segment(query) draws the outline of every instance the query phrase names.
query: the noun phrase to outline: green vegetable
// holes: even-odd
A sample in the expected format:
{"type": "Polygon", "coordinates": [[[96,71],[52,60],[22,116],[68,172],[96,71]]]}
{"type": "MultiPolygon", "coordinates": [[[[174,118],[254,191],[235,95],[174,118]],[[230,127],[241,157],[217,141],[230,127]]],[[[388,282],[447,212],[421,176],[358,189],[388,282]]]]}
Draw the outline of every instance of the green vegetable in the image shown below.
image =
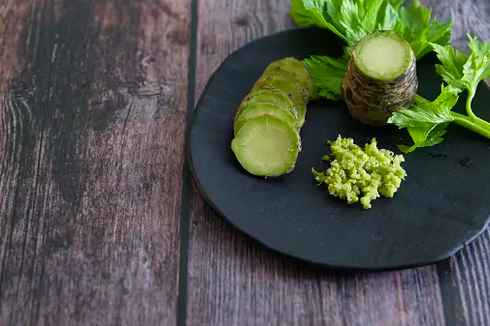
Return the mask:
{"type": "Polygon", "coordinates": [[[342,100],[341,85],[346,73],[347,67],[347,60],[342,58],[338,59],[325,56],[312,56],[303,60],[303,64],[310,70],[313,81],[317,88],[317,96],[333,100],[342,100]]]}
{"type": "MultiPolygon", "coordinates": [[[[431,10],[421,5],[419,0],[413,1],[406,6],[402,6],[403,0],[291,0],[292,4],[291,15],[297,24],[301,26],[315,25],[330,30],[346,42],[344,54],[341,58],[333,58],[322,56],[313,56],[303,61],[304,65],[309,69],[313,79],[317,96],[335,100],[344,99],[352,116],[365,123],[373,124],[373,121],[381,121],[388,116],[387,123],[394,124],[401,128],[406,128],[415,144],[410,146],[400,145],[399,149],[407,153],[419,147],[433,146],[442,142],[449,123],[454,123],[490,139],[490,123],[476,116],[471,105],[479,83],[486,78],[490,78],[490,43],[480,41],[469,35],[470,54],[466,55],[450,45],[452,22],[442,23],[431,17],[431,10]],[[353,49],[367,36],[378,30],[389,30],[403,37],[410,45],[417,60],[432,50],[436,52],[441,64],[436,65],[436,70],[442,77],[447,86],[441,86],[441,93],[437,99],[430,101],[419,96],[415,96],[413,107],[408,107],[409,101],[403,101],[397,110],[391,111],[384,116],[377,115],[380,111],[368,111],[363,116],[364,105],[349,103],[351,93],[342,90],[342,85],[351,80],[353,76],[346,76],[353,49]],[[465,90],[468,94],[466,104],[466,116],[452,111],[459,98],[459,94],[465,90]]],[[[362,101],[368,98],[377,98],[370,96],[361,96],[361,102],[371,104],[372,101],[362,101]]],[[[412,92],[401,93],[407,96],[412,92]]]]}
{"type": "Polygon", "coordinates": [[[256,82],[249,93],[241,102],[235,114],[234,129],[234,138],[231,144],[232,150],[243,168],[253,175],[265,177],[275,177],[291,172],[295,165],[297,157],[301,149],[301,144],[299,132],[305,121],[307,104],[311,96],[315,94],[312,80],[308,70],[299,60],[288,57],[271,63],[256,82]]]}
{"type": "Polygon", "coordinates": [[[392,32],[386,31],[378,31],[370,34],[361,40],[355,47],[353,51],[351,61],[355,62],[358,69],[366,76],[376,80],[387,81],[393,81],[397,79],[407,71],[414,61],[414,54],[409,44],[403,38],[392,32]]]}
{"type": "Polygon", "coordinates": [[[406,153],[414,150],[419,147],[433,146],[442,142],[448,124],[452,122],[490,139],[490,123],[476,116],[472,109],[472,102],[478,86],[483,79],[490,78],[490,43],[477,40],[468,34],[470,51],[469,55],[464,54],[450,45],[442,46],[434,44],[434,49],[441,63],[436,65],[436,71],[440,74],[447,85],[442,85],[440,95],[433,101],[429,101],[417,95],[413,107],[395,112],[387,122],[398,126],[407,129],[414,143],[412,146],[399,145],[399,149],[406,153]],[[466,115],[451,111],[458,101],[458,96],[462,91],[467,91],[468,95],[466,103],[466,115]]]}
{"type": "Polygon", "coordinates": [[[372,33],[365,37],[354,47],[342,85],[343,98],[352,117],[365,124],[377,126],[385,125],[392,112],[412,106],[418,85],[416,75],[414,54],[409,44],[401,37],[391,31],[379,31],[372,33]]]}
{"type": "Polygon", "coordinates": [[[316,26],[330,30],[346,42],[344,57],[336,59],[314,55],[310,59],[306,59],[302,62],[309,68],[315,84],[319,88],[318,95],[329,99],[339,100],[342,77],[342,73],[344,73],[353,48],[364,37],[378,30],[390,30],[403,37],[411,46],[417,60],[421,58],[432,50],[434,44],[443,45],[448,44],[451,38],[452,22],[441,23],[435,18],[431,18],[431,10],[421,5],[419,0],[412,1],[408,6],[400,6],[405,1],[381,0],[291,0],[292,6],[290,14],[298,26],[316,26]]]}
{"type": "Polygon", "coordinates": [[[240,164],[250,173],[257,176],[268,177],[276,177],[292,171],[295,165],[297,157],[301,148],[301,143],[299,135],[295,129],[288,123],[283,120],[271,115],[260,115],[249,120],[245,123],[231,143],[231,148],[240,164]]]}
{"type": "Polygon", "coordinates": [[[300,84],[304,89],[308,91],[308,96],[311,96],[313,92],[313,80],[311,79],[311,75],[308,69],[298,60],[294,58],[284,58],[284,59],[276,61],[272,63],[265,69],[264,74],[270,76],[277,75],[281,75],[291,79],[300,84]]]}
{"type": "Polygon", "coordinates": [[[235,121],[238,119],[244,109],[248,106],[255,103],[262,102],[281,105],[289,110],[293,114],[296,120],[298,113],[295,104],[286,94],[278,89],[266,89],[262,90],[258,90],[253,92],[242,100],[236,113],[236,117],[235,121]]]}
{"type": "Polygon", "coordinates": [[[371,202],[381,196],[392,198],[399,188],[407,174],[401,165],[404,161],[403,155],[394,155],[391,151],[384,149],[378,149],[376,140],[373,139],[362,148],[355,144],[352,138],[343,138],[339,135],[337,139],[333,142],[329,142],[332,155],[324,156],[323,160],[330,160],[330,166],[326,171],[320,172],[312,168],[312,172],[316,181],[320,184],[325,183],[328,187],[329,194],[347,201],[349,205],[360,201],[364,209],[369,209],[372,207],[371,202]]]}
{"type": "Polygon", "coordinates": [[[276,104],[260,102],[257,102],[246,107],[235,121],[234,129],[235,131],[235,135],[239,133],[240,128],[249,120],[257,116],[264,115],[268,115],[275,116],[285,121],[295,128],[295,129],[299,129],[298,122],[294,115],[289,111],[287,107],[276,104]]]}
{"type": "Polygon", "coordinates": [[[306,116],[308,100],[308,91],[297,84],[282,76],[273,76],[263,75],[255,84],[252,90],[252,92],[259,90],[270,89],[278,89],[287,94],[295,104],[297,112],[297,116],[299,125],[301,127],[304,125],[306,116]]]}
{"type": "Polygon", "coordinates": [[[367,35],[378,30],[392,30],[404,37],[411,45],[418,60],[432,50],[430,43],[446,44],[450,41],[452,24],[450,22],[442,24],[435,18],[431,18],[431,10],[421,5],[419,0],[414,0],[407,6],[400,6],[405,1],[375,0],[291,0],[292,6],[290,15],[298,26],[317,26],[328,29],[340,37],[351,47],[367,35]]]}

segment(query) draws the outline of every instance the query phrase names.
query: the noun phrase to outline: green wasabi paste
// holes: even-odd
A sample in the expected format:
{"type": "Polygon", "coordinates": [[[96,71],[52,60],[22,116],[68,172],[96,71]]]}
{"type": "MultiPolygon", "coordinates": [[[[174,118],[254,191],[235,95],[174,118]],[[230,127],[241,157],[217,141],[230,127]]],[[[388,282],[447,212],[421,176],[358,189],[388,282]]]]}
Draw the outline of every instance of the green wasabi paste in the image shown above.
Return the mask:
{"type": "Polygon", "coordinates": [[[355,144],[352,138],[343,138],[339,135],[334,142],[328,141],[332,154],[324,156],[323,160],[330,161],[330,166],[327,171],[319,172],[312,168],[315,178],[320,184],[324,183],[328,185],[328,190],[330,195],[335,196],[347,201],[348,205],[360,201],[364,209],[369,209],[372,207],[371,202],[381,196],[392,198],[400,186],[401,182],[405,179],[407,172],[400,166],[404,159],[403,155],[394,155],[394,153],[385,149],[378,149],[376,139],[373,138],[370,143],[365,144],[364,149],[355,144]]]}

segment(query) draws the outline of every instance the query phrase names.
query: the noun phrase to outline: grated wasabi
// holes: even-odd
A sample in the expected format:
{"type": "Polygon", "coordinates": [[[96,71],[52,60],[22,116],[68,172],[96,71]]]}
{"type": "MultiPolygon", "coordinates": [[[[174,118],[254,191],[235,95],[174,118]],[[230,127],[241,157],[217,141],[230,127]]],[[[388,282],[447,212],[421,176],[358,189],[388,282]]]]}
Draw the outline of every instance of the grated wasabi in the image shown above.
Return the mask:
{"type": "Polygon", "coordinates": [[[328,190],[330,195],[346,200],[349,205],[360,201],[364,209],[369,209],[372,207],[371,202],[381,196],[392,198],[397,191],[407,174],[401,165],[404,161],[404,155],[394,155],[394,153],[385,149],[378,149],[376,139],[374,138],[362,148],[355,144],[352,138],[343,138],[339,135],[337,139],[333,142],[328,142],[332,153],[331,155],[324,155],[323,160],[331,162],[328,170],[321,172],[311,168],[315,178],[320,184],[324,183],[328,185],[328,190]]]}

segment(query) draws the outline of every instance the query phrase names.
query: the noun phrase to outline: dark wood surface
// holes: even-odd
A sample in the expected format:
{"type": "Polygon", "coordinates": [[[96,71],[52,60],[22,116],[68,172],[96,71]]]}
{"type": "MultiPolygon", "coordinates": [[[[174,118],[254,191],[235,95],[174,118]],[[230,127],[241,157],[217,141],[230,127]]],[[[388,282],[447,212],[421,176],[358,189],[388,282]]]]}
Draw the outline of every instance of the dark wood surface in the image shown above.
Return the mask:
{"type": "Polygon", "coordinates": [[[1,40],[0,63],[0,325],[142,325],[175,324],[180,235],[179,231],[184,135],[186,114],[187,62],[189,46],[190,3],[178,0],[164,1],[82,1],[74,0],[48,1],[2,0],[0,7],[1,40]]]}
{"type": "MultiPolygon", "coordinates": [[[[231,228],[206,205],[197,191],[184,162],[183,144],[187,116],[212,73],[227,55],[250,40],[294,26],[288,15],[289,1],[281,0],[0,0],[0,325],[302,325],[490,325],[490,235],[488,231],[474,243],[450,260],[425,268],[379,274],[353,275],[309,270],[264,249],[231,228]]],[[[467,30],[490,42],[490,3],[486,0],[424,0],[437,17],[454,20],[454,42],[463,47],[467,30]]]]}

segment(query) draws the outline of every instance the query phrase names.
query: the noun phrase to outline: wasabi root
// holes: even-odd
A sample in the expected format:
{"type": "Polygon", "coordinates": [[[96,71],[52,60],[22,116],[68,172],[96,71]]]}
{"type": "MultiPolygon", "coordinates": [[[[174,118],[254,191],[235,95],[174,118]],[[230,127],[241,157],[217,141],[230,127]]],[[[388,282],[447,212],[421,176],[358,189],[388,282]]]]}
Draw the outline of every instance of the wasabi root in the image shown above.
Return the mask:
{"type": "Polygon", "coordinates": [[[231,148],[242,167],[252,175],[264,177],[277,177],[290,172],[294,169],[301,147],[300,129],[305,123],[307,106],[310,96],[314,92],[313,81],[307,68],[298,60],[294,58],[285,58],[273,62],[269,65],[240,104],[235,114],[234,125],[234,138],[231,143],[231,148]]]}
{"type": "Polygon", "coordinates": [[[377,31],[366,36],[355,46],[348,64],[345,77],[342,82],[342,95],[351,116],[357,120],[367,125],[378,126],[386,125],[393,112],[412,106],[414,101],[418,85],[416,74],[416,58],[409,43],[392,31],[377,31]]]}
{"type": "Polygon", "coordinates": [[[330,166],[328,170],[320,172],[312,168],[312,172],[316,181],[320,184],[325,183],[328,187],[328,191],[330,195],[343,199],[349,204],[360,202],[364,209],[370,209],[372,206],[371,202],[381,196],[392,198],[399,188],[402,181],[406,179],[407,174],[401,165],[404,161],[404,155],[394,155],[394,153],[385,149],[378,149],[376,139],[373,139],[362,148],[355,144],[352,138],[343,138],[339,135],[335,142],[329,142],[332,155],[325,155],[323,159],[330,162],[330,166]]]}

